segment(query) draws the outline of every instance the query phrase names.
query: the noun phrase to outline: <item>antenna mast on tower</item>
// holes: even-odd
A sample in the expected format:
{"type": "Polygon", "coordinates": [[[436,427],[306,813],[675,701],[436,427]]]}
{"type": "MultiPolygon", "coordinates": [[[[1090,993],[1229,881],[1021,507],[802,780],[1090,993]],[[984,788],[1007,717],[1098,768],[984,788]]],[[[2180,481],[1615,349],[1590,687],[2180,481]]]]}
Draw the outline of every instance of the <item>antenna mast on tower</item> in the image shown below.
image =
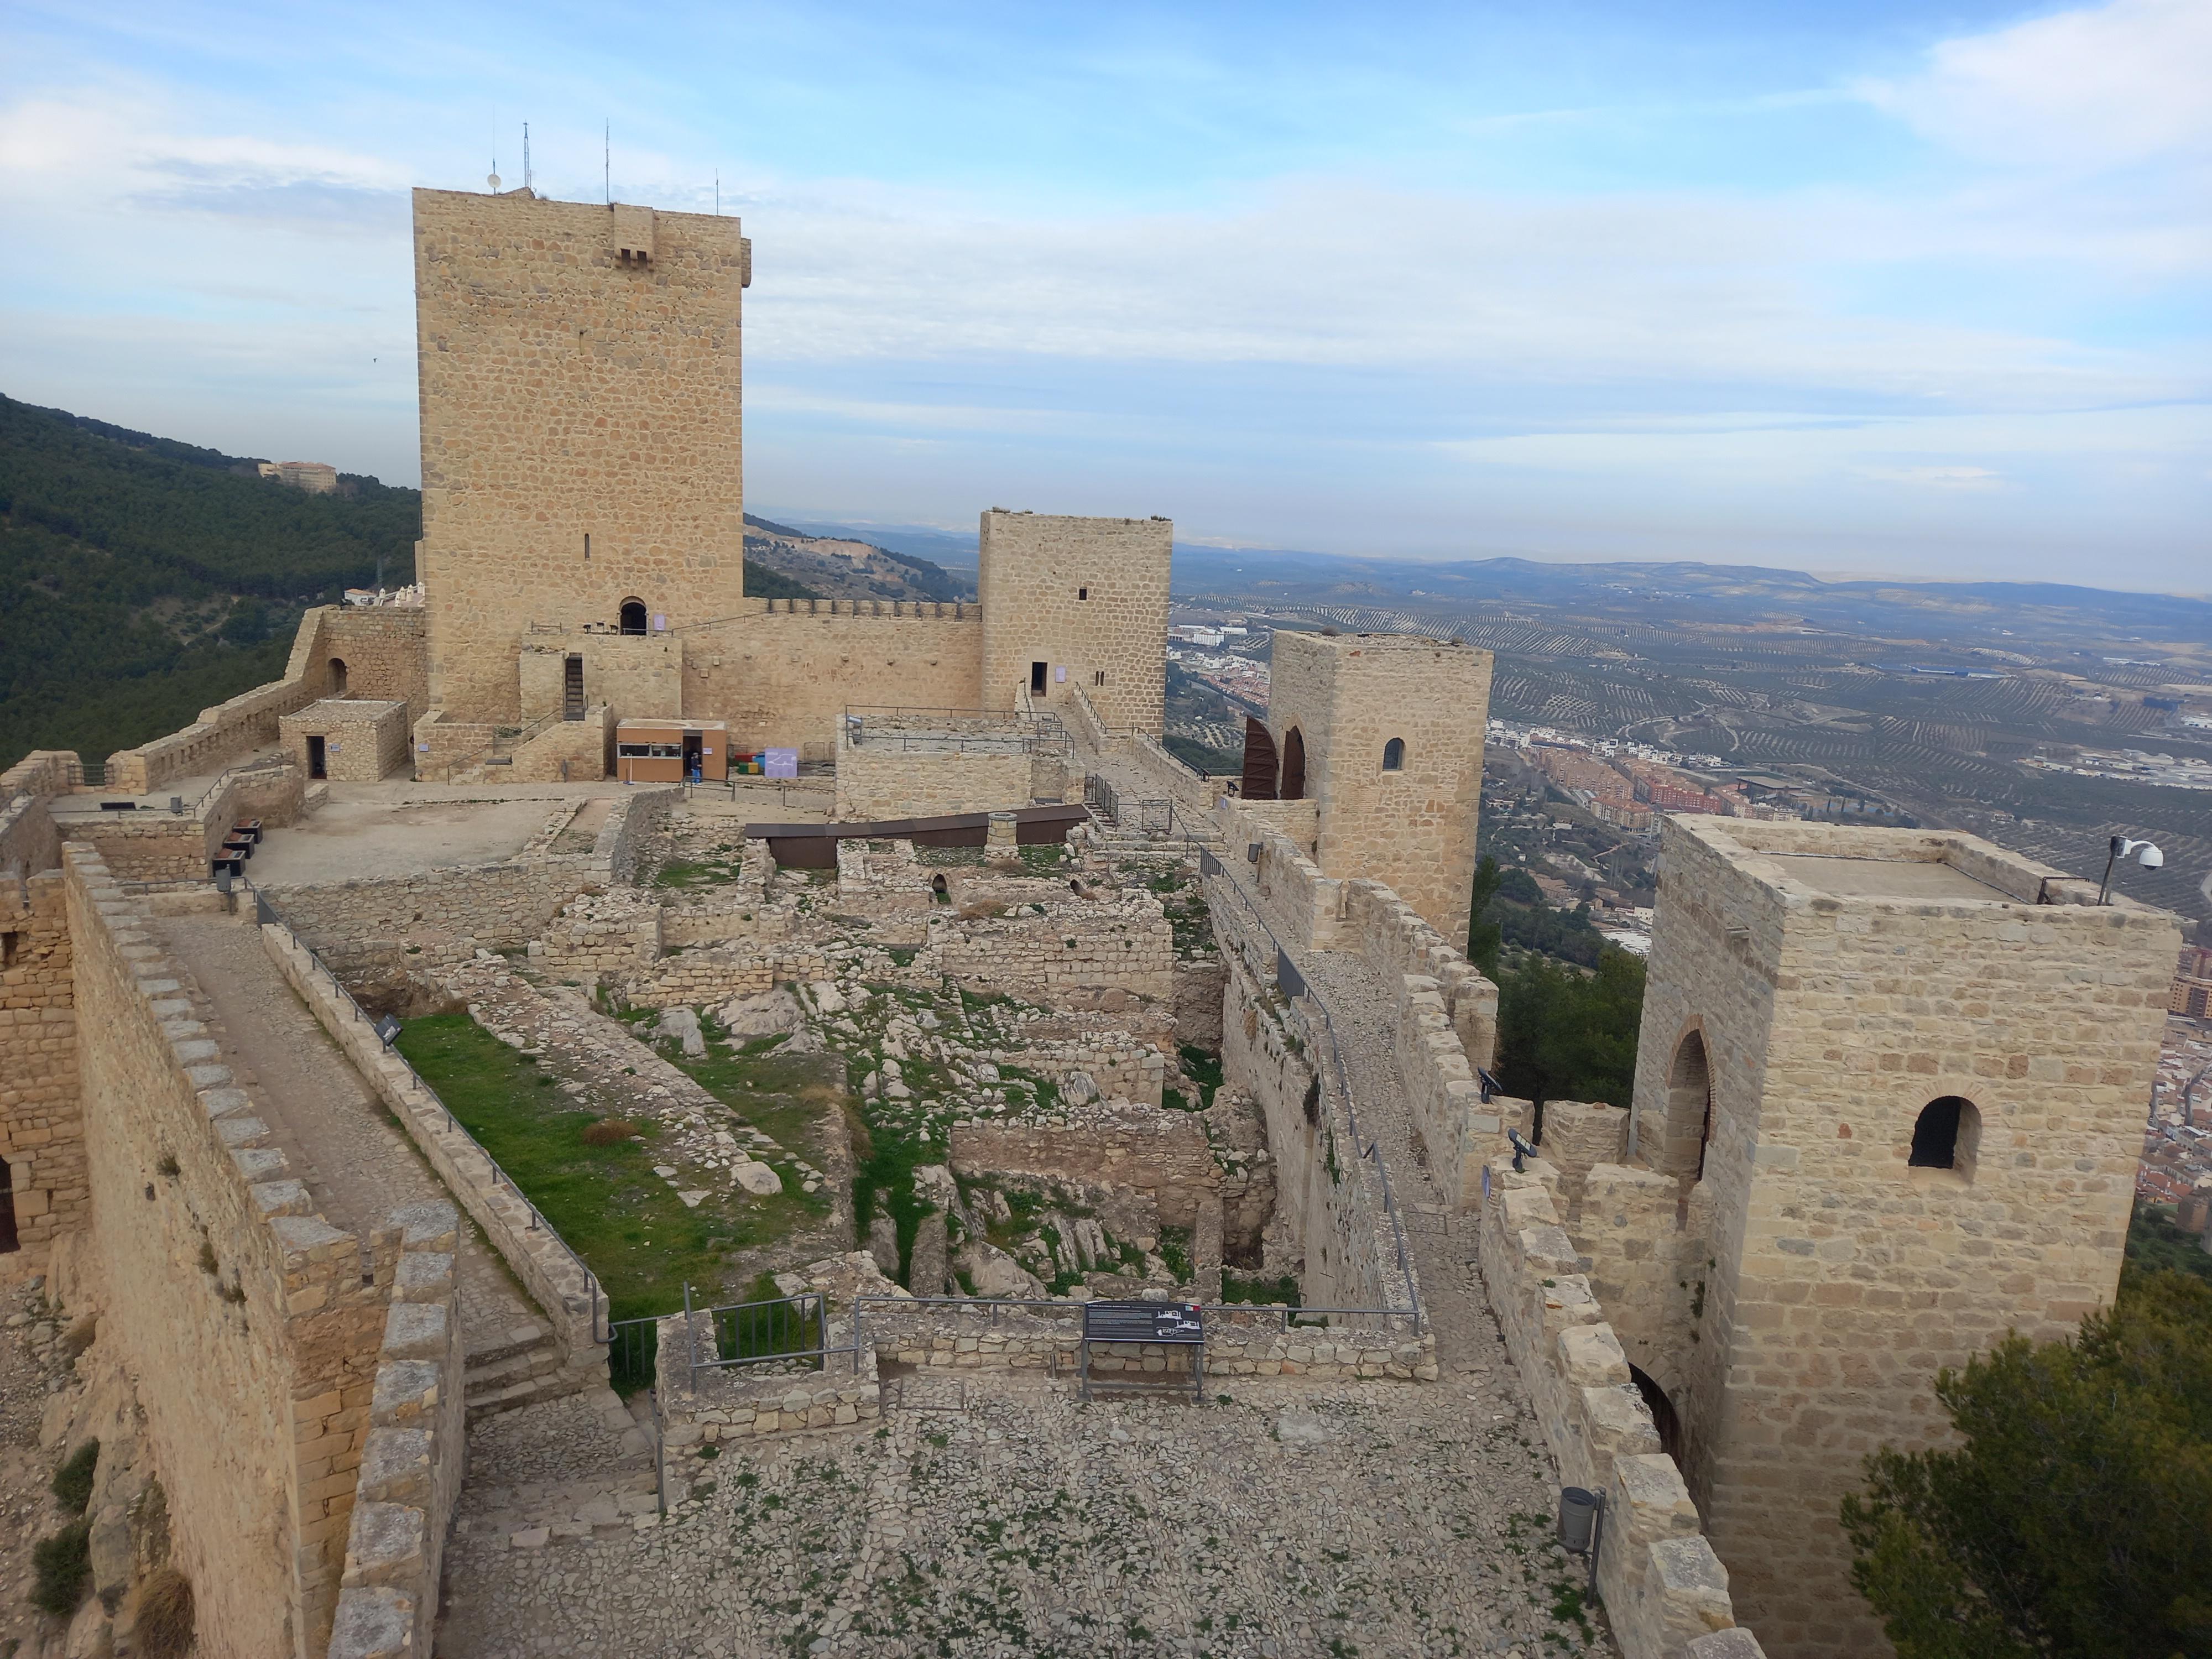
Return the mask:
{"type": "Polygon", "coordinates": [[[603,189],[606,203],[611,205],[611,118],[606,121],[603,129],[603,189]]]}
{"type": "Polygon", "coordinates": [[[529,132],[529,125],[525,121],[523,128],[525,164],[525,189],[530,189],[532,185],[533,177],[531,161],[529,132]]]}

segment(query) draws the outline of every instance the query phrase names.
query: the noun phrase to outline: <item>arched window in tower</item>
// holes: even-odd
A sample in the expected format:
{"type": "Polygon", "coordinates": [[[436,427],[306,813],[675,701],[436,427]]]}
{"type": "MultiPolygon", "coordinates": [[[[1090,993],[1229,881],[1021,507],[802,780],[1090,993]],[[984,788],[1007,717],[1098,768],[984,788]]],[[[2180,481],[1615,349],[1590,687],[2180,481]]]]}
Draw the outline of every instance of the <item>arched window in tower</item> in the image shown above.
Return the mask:
{"type": "Polygon", "coordinates": [[[1287,732],[1283,747],[1279,799],[1287,801],[1304,799],[1306,764],[1304,745],[1300,730],[1294,726],[1287,732]]]}
{"type": "Polygon", "coordinates": [[[1662,1158],[1663,1172],[1676,1176],[1686,1188],[1703,1177],[1712,1126],[1712,1091],[1708,1056],[1701,1032],[1692,1030],[1678,1045],[1669,1079],[1662,1158]]]}
{"type": "Polygon", "coordinates": [[[647,631],[647,608],[641,599],[633,598],[623,600],[619,609],[619,632],[626,635],[644,635],[647,631]]]}
{"type": "Polygon", "coordinates": [[[349,677],[348,666],[343,659],[334,656],[328,660],[330,694],[332,697],[343,698],[348,694],[349,677]]]}
{"type": "Polygon", "coordinates": [[[1403,770],[1406,745],[1402,738],[1394,737],[1386,743],[1383,751],[1382,769],[1387,772],[1395,772],[1403,770]]]}
{"type": "Polygon", "coordinates": [[[1945,1096],[1931,1101],[1920,1112],[1915,1124],[1908,1161],[1909,1167],[1948,1170],[1971,1181],[1976,1163],[1981,1125],[1978,1110],[1971,1101],[1958,1096],[1945,1096]]]}

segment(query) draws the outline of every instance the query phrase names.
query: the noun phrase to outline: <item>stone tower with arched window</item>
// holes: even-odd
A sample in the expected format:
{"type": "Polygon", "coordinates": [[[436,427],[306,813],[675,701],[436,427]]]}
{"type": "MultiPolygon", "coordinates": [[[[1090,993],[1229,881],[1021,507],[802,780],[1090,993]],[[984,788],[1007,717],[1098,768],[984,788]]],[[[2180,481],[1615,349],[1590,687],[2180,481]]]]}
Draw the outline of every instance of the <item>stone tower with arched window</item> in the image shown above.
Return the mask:
{"type": "Polygon", "coordinates": [[[1328,874],[1388,883],[1447,939],[1460,945],[1467,937],[1492,666],[1491,654],[1454,641],[1399,635],[1278,632],[1274,639],[1267,732],[1275,752],[1273,816],[1328,874]]]}
{"type": "Polygon", "coordinates": [[[1884,1652],[1879,1628],[1850,1584],[1838,1508],[1876,1447],[1922,1448],[1948,1432],[1932,1382],[2015,1330],[2039,1340],[2063,1336],[2115,1293],[2178,935],[2173,917],[2120,900],[2100,908],[2096,887],[1968,836],[1688,817],[1667,819],[1630,1134],[1631,1167],[1590,1173],[1577,1237],[1630,1359],[1662,1389],[1680,1421],[1680,1462],[1742,1619],[1776,1658],[1884,1652]]]}

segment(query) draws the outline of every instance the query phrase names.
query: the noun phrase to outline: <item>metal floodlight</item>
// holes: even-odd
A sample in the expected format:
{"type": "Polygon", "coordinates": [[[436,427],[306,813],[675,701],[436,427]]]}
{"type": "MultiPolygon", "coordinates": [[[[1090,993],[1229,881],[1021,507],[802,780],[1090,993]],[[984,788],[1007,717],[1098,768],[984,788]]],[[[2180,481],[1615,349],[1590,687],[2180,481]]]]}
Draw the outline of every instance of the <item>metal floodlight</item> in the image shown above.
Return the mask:
{"type": "Polygon", "coordinates": [[[1523,1158],[1540,1156],[1538,1148],[1521,1135],[1517,1129],[1508,1127],[1507,1132],[1508,1139],[1514,1150],[1514,1167],[1516,1172],[1525,1172],[1523,1158]]]}
{"type": "Polygon", "coordinates": [[[2121,859],[2130,857],[2142,868],[2154,870],[2162,867],[2164,860],[2161,850],[2150,841],[2116,836],[2110,837],[2107,865],[2100,887],[2099,904],[2108,905],[2111,901],[2111,890],[2115,866],[2121,859]]]}

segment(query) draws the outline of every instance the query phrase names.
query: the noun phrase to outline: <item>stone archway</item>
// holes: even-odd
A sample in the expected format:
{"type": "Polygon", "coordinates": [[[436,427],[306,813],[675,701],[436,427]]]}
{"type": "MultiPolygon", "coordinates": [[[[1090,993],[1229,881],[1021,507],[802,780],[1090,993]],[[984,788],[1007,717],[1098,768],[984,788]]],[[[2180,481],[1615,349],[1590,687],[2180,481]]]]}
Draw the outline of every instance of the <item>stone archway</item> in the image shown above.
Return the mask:
{"type": "Polygon", "coordinates": [[[1306,756],[1302,733],[1297,726],[1291,726],[1286,734],[1283,746],[1281,774],[1279,792],[1279,799],[1287,801],[1304,799],[1306,777],[1306,756]]]}

